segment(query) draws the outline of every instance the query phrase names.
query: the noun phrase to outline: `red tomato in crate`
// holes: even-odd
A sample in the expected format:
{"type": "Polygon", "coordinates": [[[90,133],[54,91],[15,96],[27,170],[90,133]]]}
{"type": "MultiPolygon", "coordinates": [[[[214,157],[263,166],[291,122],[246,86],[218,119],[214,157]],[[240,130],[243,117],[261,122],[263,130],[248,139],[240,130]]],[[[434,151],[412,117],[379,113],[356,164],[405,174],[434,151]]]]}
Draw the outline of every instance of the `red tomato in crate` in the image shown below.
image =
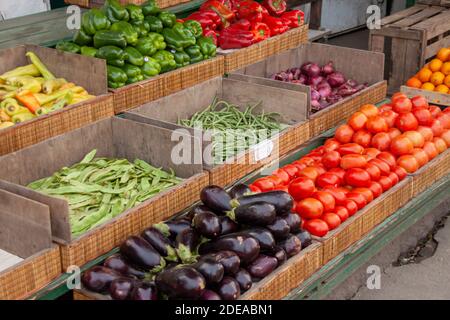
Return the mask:
{"type": "Polygon", "coordinates": [[[422,148],[424,144],[425,141],[423,136],[417,131],[408,131],[403,134],[403,135],[409,139],[413,144],[414,148],[422,148]]]}
{"type": "Polygon", "coordinates": [[[307,166],[308,167],[314,165],[314,161],[315,162],[313,158],[306,156],[300,159],[295,161],[297,163],[301,163],[307,166]]]}
{"type": "Polygon", "coordinates": [[[334,197],[335,201],[335,205],[341,205],[345,202],[346,198],[346,194],[341,188],[331,187],[326,187],[321,190],[330,194],[334,197]]]}
{"type": "Polygon", "coordinates": [[[441,113],[436,119],[440,122],[444,129],[450,129],[450,116],[449,114],[441,113]]]}
{"type": "Polygon", "coordinates": [[[381,152],[379,149],[373,148],[367,148],[363,150],[363,155],[367,155],[368,156],[368,160],[370,160],[377,157],[376,156],[381,152]]]}
{"type": "Polygon", "coordinates": [[[442,133],[441,137],[446,143],[447,147],[450,147],[450,130],[444,130],[443,135],[442,133]]]}
{"type": "Polygon", "coordinates": [[[442,124],[439,120],[435,119],[432,121],[432,125],[430,127],[433,133],[433,136],[436,137],[440,137],[443,133],[445,129],[444,128],[442,124]]]}
{"type": "Polygon", "coordinates": [[[350,199],[346,199],[343,205],[347,210],[349,214],[350,217],[354,215],[358,210],[358,206],[357,206],[356,202],[350,199]]]}
{"type": "Polygon", "coordinates": [[[270,191],[275,187],[275,182],[267,177],[263,177],[265,178],[260,178],[256,180],[256,181],[252,184],[263,192],[270,191]]]}
{"type": "Polygon", "coordinates": [[[294,165],[298,170],[297,175],[297,177],[300,172],[301,171],[308,166],[305,165],[307,164],[302,163],[297,160],[298,161],[295,161],[291,164],[294,165]]]}
{"type": "Polygon", "coordinates": [[[403,113],[398,116],[395,122],[395,126],[403,132],[414,130],[416,130],[419,124],[418,121],[413,114],[414,113],[408,112],[410,113],[403,113]]]}
{"type": "Polygon", "coordinates": [[[427,99],[423,96],[419,95],[412,98],[411,101],[413,108],[428,109],[429,107],[429,105],[427,99]]]}
{"type": "Polygon", "coordinates": [[[277,176],[280,180],[281,183],[277,184],[287,185],[290,182],[291,178],[285,170],[281,169],[277,169],[277,170],[273,172],[273,176],[277,176]]]}
{"type": "Polygon", "coordinates": [[[366,158],[364,155],[356,154],[347,154],[349,155],[345,155],[341,158],[340,165],[342,169],[347,170],[353,168],[362,168],[366,166],[367,162],[366,158]]]}
{"type": "Polygon", "coordinates": [[[356,188],[352,190],[352,193],[358,193],[362,194],[365,198],[367,202],[367,204],[373,201],[374,197],[374,196],[370,188],[356,188]]]}
{"type": "Polygon", "coordinates": [[[393,172],[391,172],[388,177],[389,178],[391,179],[392,183],[393,187],[394,186],[399,183],[399,179],[397,175],[393,172]]]}
{"type": "Polygon", "coordinates": [[[316,167],[307,167],[306,168],[300,171],[298,175],[300,177],[306,177],[312,180],[315,182],[317,178],[320,174],[316,167]]]}
{"type": "Polygon", "coordinates": [[[383,192],[383,189],[379,182],[372,181],[369,187],[369,188],[372,192],[374,198],[378,198],[383,192]]]}
{"type": "Polygon", "coordinates": [[[297,201],[310,197],[315,191],[316,190],[315,186],[314,181],[306,177],[301,177],[294,179],[289,185],[288,190],[290,195],[297,201]]]}
{"type": "Polygon", "coordinates": [[[342,223],[346,221],[349,217],[349,215],[348,211],[345,207],[341,206],[337,206],[335,209],[335,212],[339,217],[342,223]]]}
{"type": "Polygon", "coordinates": [[[334,151],[338,149],[340,145],[340,142],[335,138],[330,138],[332,139],[327,139],[324,145],[326,151],[334,151]]]}
{"type": "Polygon", "coordinates": [[[434,137],[432,129],[430,127],[420,126],[417,128],[417,132],[419,132],[423,137],[425,142],[430,141],[432,141],[433,137],[434,137]]]}
{"type": "Polygon", "coordinates": [[[412,103],[410,99],[406,97],[400,97],[396,99],[395,102],[393,100],[393,111],[400,114],[405,114],[411,112],[412,108],[412,103]]]}
{"type": "Polygon", "coordinates": [[[285,165],[282,169],[289,175],[290,179],[291,179],[295,178],[298,173],[299,169],[299,168],[292,164],[287,164],[289,165],[285,165]]]}
{"type": "Polygon", "coordinates": [[[274,185],[273,190],[278,187],[284,185],[284,183],[282,179],[276,175],[270,175],[272,176],[268,176],[267,179],[270,179],[273,183],[274,185]]]}
{"type": "Polygon", "coordinates": [[[391,141],[395,138],[401,135],[402,134],[400,130],[397,128],[390,128],[388,132],[389,135],[391,139],[391,141]]]}
{"type": "Polygon", "coordinates": [[[368,148],[370,145],[372,137],[371,133],[365,130],[359,130],[354,133],[352,138],[352,142],[360,145],[364,148],[368,148]]]}
{"type": "Polygon", "coordinates": [[[434,139],[433,137],[433,142],[435,145],[438,152],[438,153],[442,153],[446,151],[447,147],[446,141],[441,138],[437,137],[435,137],[434,139]]]}
{"type": "Polygon", "coordinates": [[[363,113],[367,118],[374,117],[379,115],[379,110],[375,105],[371,104],[366,104],[361,107],[359,111],[363,113]]]}
{"type": "Polygon", "coordinates": [[[338,176],[341,180],[342,181],[344,181],[345,171],[345,170],[339,167],[337,168],[333,168],[328,170],[328,173],[331,173],[338,176]]]}
{"type": "Polygon", "coordinates": [[[350,125],[344,124],[337,128],[335,134],[335,138],[339,143],[343,144],[350,143],[352,139],[352,137],[355,131],[353,129],[350,125]]]}
{"type": "Polygon", "coordinates": [[[387,163],[390,169],[390,171],[394,170],[396,166],[396,159],[391,153],[387,152],[381,152],[377,157],[377,159],[381,160],[387,163]]]}
{"type": "Polygon", "coordinates": [[[391,128],[395,125],[395,121],[398,116],[399,115],[395,112],[391,110],[384,110],[380,115],[385,121],[387,124],[389,128],[391,128]]]}
{"type": "Polygon", "coordinates": [[[341,220],[339,216],[335,213],[329,212],[330,213],[325,213],[322,218],[322,220],[326,222],[330,230],[333,230],[337,228],[341,224],[341,220]]]}
{"type": "Polygon", "coordinates": [[[437,106],[433,105],[431,105],[429,109],[433,117],[436,118],[442,113],[441,109],[437,106]]]}
{"type": "Polygon", "coordinates": [[[395,175],[396,174],[399,179],[399,181],[401,181],[405,179],[407,175],[407,173],[405,169],[401,167],[397,166],[396,167],[394,170],[395,175]]]}
{"type": "Polygon", "coordinates": [[[408,173],[412,173],[416,172],[419,168],[419,164],[415,157],[411,155],[403,155],[397,159],[397,165],[405,169],[408,173]]]}
{"type": "Polygon", "coordinates": [[[431,126],[433,118],[432,114],[431,113],[428,109],[418,108],[420,109],[413,109],[413,113],[417,120],[420,126],[431,126]]]}
{"type": "Polygon", "coordinates": [[[415,148],[412,153],[412,154],[416,159],[420,167],[424,166],[425,164],[429,162],[429,159],[427,154],[423,149],[419,148],[415,148]]]}
{"type": "Polygon", "coordinates": [[[368,119],[367,117],[364,113],[360,112],[355,112],[350,118],[348,121],[348,125],[354,130],[357,131],[365,128],[368,119]]]}
{"type": "Polygon", "coordinates": [[[383,188],[383,192],[385,192],[391,188],[392,188],[392,180],[387,176],[382,176],[378,182],[382,187],[383,188]]]}
{"type": "Polygon", "coordinates": [[[379,133],[382,132],[387,132],[389,128],[388,124],[384,118],[380,116],[375,116],[377,117],[372,117],[367,120],[366,127],[369,132],[373,134],[379,133]]]}
{"type": "Polygon", "coordinates": [[[394,155],[399,156],[404,155],[411,154],[412,151],[414,147],[413,143],[406,137],[406,136],[402,135],[401,136],[394,138],[391,143],[390,150],[394,155]]]}
{"type": "Polygon", "coordinates": [[[424,143],[423,149],[427,154],[429,161],[430,161],[435,158],[438,154],[438,151],[435,144],[431,141],[432,142],[428,141],[424,143]]]}
{"type": "Polygon", "coordinates": [[[319,200],[322,203],[323,207],[323,212],[331,212],[335,207],[335,198],[331,195],[333,194],[323,191],[316,191],[312,196],[312,198],[319,200]]]}
{"type": "Polygon", "coordinates": [[[408,98],[404,93],[398,92],[394,94],[391,99],[391,104],[394,105],[397,100],[405,98],[408,98]]]}
{"type": "Polygon", "coordinates": [[[307,230],[310,234],[319,237],[323,237],[329,232],[329,228],[326,222],[320,219],[311,219],[313,220],[308,220],[304,222],[303,229],[307,230]]]}
{"type": "Polygon", "coordinates": [[[320,188],[324,188],[328,186],[331,186],[336,187],[341,185],[342,183],[342,179],[338,176],[335,174],[328,172],[326,172],[318,177],[316,181],[316,185],[320,188]]]}
{"type": "Polygon", "coordinates": [[[391,138],[389,134],[385,132],[380,132],[373,136],[373,137],[371,141],[371,146],[381,151],[389,150],[391,142],[391,138]]]}
{"type": "Polygon", "coordinates": [[[298,202],[296,206],[296,212],[304,219],[313,219],[320,218],[322,215],[324,211],[324,207],[322,203],[318,200],[314,198],[307,198],[298,202]]]}
{"type": "Polygon", "coordinates": [[[392,109],[392,105],[390,104],[383,104],[379,109],[380,114],[385,111],[391,111],[392,109]]]}
{"type": "Polygon", "coordinates": [[[353,187],[367,187],[370,185],[371,179],[369,173],[363,169],[359,168],[352,168],[348,170],[347,171],[345,175],[345,182],[349,185],[353,187]]]}
{"type": "Polygon", "coordinates": [[[366,206],[367,205],[367,201],[365,196],[363,194],[355,192],[349,192],[346,196],[348,197],[346,198],[355,202],[359,210],[366,206]]]}
{"type": "Polygon", "coordinates": [[[364,150],[365,149],[361,146],[355,143],[347,143],[349,144],[344,144],[340,146],[338,150],[337,150],[340,154],[342,156],[349,154],[362,154],[364,150]]]}
{"type": "Polygon", "coordinates": [[[339,153],[340,152],[334,151],[327,151],[322,158],[322,164],[328,169],[334,168],[339,166],[341,157],[339,153]]]}
{"type": "Polygon", "coordinates": [[[379,180],[381,176],[381,172],[379,168],[379,167],[372,163],[367,163],[367,165],[363,168],[369,173],[371,181],[377,181],[379,180]]]}
{"type": "Polygon", "coordinates": [[[381,173],[381,175],[388,175],[390,172],[390,168],[387,163],[379,159],[373,159],[369,161],[369,164],[373,164],[379,168],[381,173]]]}

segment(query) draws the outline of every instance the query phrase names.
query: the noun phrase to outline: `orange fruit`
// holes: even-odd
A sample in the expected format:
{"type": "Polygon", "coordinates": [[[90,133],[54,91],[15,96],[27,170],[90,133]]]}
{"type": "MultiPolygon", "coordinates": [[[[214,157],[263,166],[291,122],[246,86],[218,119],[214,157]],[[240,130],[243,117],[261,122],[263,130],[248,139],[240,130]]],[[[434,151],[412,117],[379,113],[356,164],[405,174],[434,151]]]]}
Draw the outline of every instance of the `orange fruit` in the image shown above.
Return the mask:
{"type": "Polygon", "coordinates": [[[421,88],[422,89],[432,91],[434,91],[435,87],[432,83],[428,82],[427,82],[423,84],[421,88]]]}
{"type": "Polygon", "coordinates": [[[437,86],[434,91],[441,93],[445,93],[444,94],[448,93],[450,89],[446,85],[440,84],[442,85],[437,86]]]}
{"type": "Polygon", "coordinates": [[[450,75],[448,75],[444,80],[444,84],[448,87],[450,88],[450,75]]]}
{"type": "Polygon", "coordinates": [[[440,70],[441,72],[447,76],[450,75],[450,62],[445,62],[442,66],[440,70]]]}
{"type": "Polygon", "coordinates": [[[430,80],[431,83],[436,86],[440,85],[444,83],[445,75],[441,72],[437,71],[439,72],[434,72],[431,77],[430,80]]]}
{"type": "Polygon", "coordinates": [[[408,87],[417,88],[421,88],[422,84],[422,83],[418,78],[414,77],[413,77],[409,79],[406,84],[408,87]]]}
{"type": "Polygon", "coordinates": [[[440,71],[443,64],[443,61],[442,61],[438,59],[432,59],[429,64],[429,68],[432,72],[436,72],[440,71]]]}
{"type": "Polygon", "coordinates": [[[443,62],[450,61],[450,48],[444,48],[440,49],[436,56],[436,58],[442,61],[443,62]]]}
{"type": "Polygon", "coordinates": [[[433,73],[432,71],[427,68],[423,68],[419,71],[418,76],[419,80],[423,83],[429,82],[431,77],[433,73]]]}

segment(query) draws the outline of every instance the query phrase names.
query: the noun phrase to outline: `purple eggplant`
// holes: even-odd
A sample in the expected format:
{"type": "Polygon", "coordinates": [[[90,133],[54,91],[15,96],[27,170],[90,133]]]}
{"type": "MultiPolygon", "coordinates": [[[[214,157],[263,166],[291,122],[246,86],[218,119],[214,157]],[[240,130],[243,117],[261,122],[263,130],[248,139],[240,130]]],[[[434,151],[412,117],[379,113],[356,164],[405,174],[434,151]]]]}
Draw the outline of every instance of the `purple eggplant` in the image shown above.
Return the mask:
{"type": "Polygon", "coordinates": [[[244,184],[238,184],[234,186],[233,186],[228,193],[232,199],[236,199],[246,195],[248,195],[252,193],[251,189],[246,185],[244,184]]]}
{"type": "Polygon", "coordinates": [[[218,237],[221,233],[221,226],[220,221],[217,215],[212,212],[208,211],[204,211],[196,214],[192,220],[192,224],[195,230],[201,235],[205,237],[210,239],[218,237]]]}
{"type": "Polygon", "coordinates": [[[206,287],[205,279],[200,272],[189,266],[179,265],[179,266],[164,270],[156,276],[156,283],[158,290],[173,299],[199,299],[203,293],[206,287]]]}
{"type": "Polygon", "coordinates": [[[238,283],[240,287],[241,292],[244,292],[250,289],[252,285],[252,278],[250,274],[244,269],[240,269],[234,276],[235,279],[238,283]]]}
{"type": "Polygon", "coordinates": [[[138,269],[131,265],[132,264],[121,255],[119,254],[114,254],[106,259],[103,264],[104,266],[108,268],[116,271],[120,273],[125,276],[129,276],[138,278],[139,279],[143,279],[146,275],[147,274],[143,271],[138,269]]]}
{"type": "Polygon", "coordinates": [[[219,219],[221,226],[221,235],[225,235],[228,234],[233,233],[239,230],[239,226],[237,223],[227,216],[220,216],[219,219]]]}
{"type": "Polygon", "coordinates": [[[271,232],[268,229],[259,227],[253,227],[253,228],[240,231],[236,233],[230,234],[230,236],[235,236],[242,235],[249,236],[253,238],[258,241],[260,248],[261,251],[269,251],[273,250],[276,244],[275,239],[271,232]]]}
{"type": "Polygon", "coordinates": [[[185,216],[187,220],[192,221],[192,220],[196,214],[203,212],[211,212],[211,209],[206,206],[202,204],[198,205],[195,205],[185,216]]]}
{"type": "Polygon", "coordinates": [[[153,272],[158,272],[163,269],[166,265],[165,260],[161,256],[153,247],[153,246],[141,237],[137,236],[130,236],[121,244],[120,249],[120,253],[124,256],[134,264],[146,270],[153,272]]]}
{"type": "Polygon", "coordinates": [[[229,250],[234,252],[238,255],[240,259],[242,264],[247,264],[254,260],[258,256],[260,251],[260,247],[259,242],[252,237],[248,235],[226,235],[218,238],[210,242],[204,243],[200,246],[199,250],[200,254],[229,250]]]}
{"type": "Polygon", "coordinates": [[[154,224],[153,227],[159,230],[163,235],[171,240],[175,240],[178,234],[187,229],[191,229],[191,223],[187,220],[182,219],[180,220],[171,220],[154,224]]]}
{"type": "Polygon", "coordinates": [[[295,234],[296,236],[300,241],[303,249],[309,246],[312,242],[312,238],[310,233],[306,230],[301,229],[298,233],[295,234]]]}
{"type": "Polygon", "coordinates": [[[282,216],[282,217],[287,223],[290,228],[290,233],[295,233],[299,231],[302,222],[301,218],[298,214],[292,213],[288,213],[282,216]]]}
{"type": "Polygon", "coordinates": [[[216,253],[207,254],[200,257],[199,261],[211,261],[220,263],[223,266],[225,275],[234,275],[239,270],[241,262],[237,254],[231,251],[220,251],[216,253]]]}
{"type": "Polygon", "coordinates": [[[276,239],[282,239],[286,238],[289,234],[290,232],[290,228],[286,220],[280,217],[276,217],[275,221],[270,225],[266,227],[273,235],[276,239]]]}
{"type": "Polygon", "coordinates": [[[123,277],[125,278],[119,278],[112,281],[110,285],[109,292],[113,300],[125,300],[130,299],[131,295],[132,292],[135,286],[139,284],[139,281],[135,280],[136,279],[127,278],[123,277]]]}
{"type": "Polygon", "coordinates": [[[148,243],[152,245],[155,250],[162,256],[163,256],[166,261],[170,261],[174,262],[179,261],[175,250],[172,246],[171,241],[166,237],[164,235],[161,231],[153,227],[151,227],[146,229],[142,232],[141,237],[145,239],[148,243]]]}
{"type": "Polygon", "coordinates": [[[203,203],[212,210],[218,214],[223,214],[226,212],[231,210],[231,198],[225,190],[218,186],[213,185],[203,188],[200,194],[200,198],[203,203]]]}
{"type": "Polygon", "coordinates": [[[158,291],[156,286],[154,282],[141,282],[140,284],[136,285],[131,293],[130,299],[133,300],[139,300],[143,301],[158,300],[158,291]]]}
{"type": "Polygon", "coordinates": [[[261,279],[265,277],[275,270],[278,265],[278,260],[274,257],[269,256],[265,255],[259,255],[247,268],[247,269],[251,276],[257,278],[261,279]]]}
{"type": "Polygon", "coordinates": [[[293,207],[293,200],[289,193],[282,191],[272,191],[269,192],[254,194],[241,197],[237,199],[232,202],[234,207],[237,207],[239,205],[246,205],[253,204],[259,202],[263,202],[271,204],[274,206],[278,215],[281,215],[290,211],[293,207]]]}
{"type": "Polygon", "coordinates": [[[275,207],[271,204],[263,202],[256,202],[251,204],[241,205],[233,210],[235,211],[229,213],[232,219],[234,219],[237,223],[242,224],[253,226],[265,226],[269,225],[273,223],[276,217],[276,212],[275,207]]]}
{"type": "Polygon", "coordinates": [[[278,246],[275,246],[274,250],[270,252],[264,252],[269,256],[274,257],[277,259],[278,263],[278,265],[282,265],[287,259],[287,255],[285,251],[282,247],[278,246]]]}
{"type": "Polygon", "coordinates": [[[215,292],[211,290],[207,289],[208,290],[204,290],[203,294],[201,295],[200,300],[222,300],[220,296],[215,292]]]}
{"type": "Polygon", "coordinates": [[[84,286],[88,289],[94,292],[100,293],[104,292],[108,290],[112,281],[119,278],[123,277],[123,275],[116,271],[102,266],[95,266],[82,274],[81,280],[84,286]]]}
{"type": "Polygon", "coordinates": [[[289,236],[284,240],[278,243],[279,246],[283,248],[286,253],[288,258],[289,258],[297,254],[301,251],[302,247],[301,242],[296,236],[291,234],[290,236],[289,236]]]}
{"type": "Polygon", "coordinates": [[[223,265],[219,262],[215,261],[212,259],[203,259],[190,266],[195,269],[202,274],[205,279],[207,285],[211,285],[219,283],[222,279],[224,275],[224,269],[223,265]]]}
{"type": "Polygon", "coordinates": [[[187,264],[195,262],[197,257],[197,248],[200,242],[200,236],[196,233],[194,229],[190,228],[183,231],[177,235],[176,242],[176,252],[182,263],[187,264]]]}
{"type": "Polygon", "coordinates": [[[239,284],[234,278],[227,276],[225,276],[219,285],[217,291],[223,300],[237,300],[240,296],[240,288],[239,284]]]}

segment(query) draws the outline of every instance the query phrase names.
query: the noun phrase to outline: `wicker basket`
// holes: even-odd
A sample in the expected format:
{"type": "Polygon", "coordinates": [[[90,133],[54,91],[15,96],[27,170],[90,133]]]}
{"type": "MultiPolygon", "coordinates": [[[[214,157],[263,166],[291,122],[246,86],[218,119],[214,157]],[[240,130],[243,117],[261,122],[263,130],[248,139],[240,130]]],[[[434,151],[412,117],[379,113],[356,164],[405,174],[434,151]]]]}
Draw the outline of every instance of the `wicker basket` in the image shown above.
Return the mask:
{"type": "MultiPolygon", "coordinates": [[[[64,0],[65,3],[69,4],[78,5],[82,7],[89,8],[99,7],[103,5],[105,1],[103,0],[64,0]]],[[[189,2],[191,0],[156,0],[156,2],[160,8],[165,8],[177,5],[183,3],[189,2]]],[[[119,2],[123,5],[131,4],[135,4],[140,5],[147,1],[145,0],[119,0],[119,2]]]]}

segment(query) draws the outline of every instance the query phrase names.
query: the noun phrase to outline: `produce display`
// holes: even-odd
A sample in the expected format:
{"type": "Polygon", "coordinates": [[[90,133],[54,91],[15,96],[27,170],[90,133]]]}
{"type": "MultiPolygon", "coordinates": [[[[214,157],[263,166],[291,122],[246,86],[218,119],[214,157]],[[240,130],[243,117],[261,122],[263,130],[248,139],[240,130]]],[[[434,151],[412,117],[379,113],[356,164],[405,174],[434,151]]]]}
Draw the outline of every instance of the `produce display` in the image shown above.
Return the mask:
{"type": "Polygon", "coordinates": [[[56,78],[46,67],[35,53],[27,51],[26,55],[32,64],[19,67],[0,75],[0,130],[35,118],[63,108],[69,105],[81,102],[92,98],[85,89],[62,78],[56,78]]]}
{"type": "Polygon", "coordinates": [[[321,66],[319,64],[312,62],[305,62],[302,66],[289,69],[272,75],[271,79],[287,82],[303,85],[307,85],[311,87],[311,101],[312,113],[317,112],[330,106],[366,88],[368,84],[358,84],[354,79],[346,79],[345,75],[335,69],[332,60],[325,65],[321,66]]]}
{"type": "Polygon", "coordinates": [[[125,211],[147,200],[157,194],[180,183],[181,179],[177,178],[173,172],[169,173],[154,167],[142,160],[137,159],[132,163],[125,159],[94,158],[97,151],[93,150],[85,156],[82,161],[68,168],[63,168],[50,177],[41,179],[31,183],[28,187],[48,195],[65,198],[69,205],[69,215],[72,235],[76,237],[113,218],[125,211]]]}
{"type": "Polygon", "coordinates": [[[406,85],[413,88],[422,89],[429,91],[432,91],[440,93],[449,94],[450,92],[450,47],[448,48],[441,48],[438,52],[435,58],[428,63],[414,76],[407,81],[406,85]]]}
{"type": "Polygon", "coordinates": [[[365,105],[351,116],[347,123],[338,127],[333,138],[327,139],[324,145],[313,150],[300,159],[277,170],[270,176],[260,178],[250,185],[252,192],[271,192],[281,190],[289,193],[295,201],[294,210],[303,220],[302,227],[315,236],[323,237],[361,209],[405,178],[408,173],[413,173],[450,147],[450,106],[443,111],[439,107],[430,105],[424,97],[418,96],[410,99],[400,92],[392,97],[391,102],[378,108],[373,105],[365,105]]]}
{"type": "Polygon", "coordinates": [[[248,106],[242,112],[238,106],[227,102],[215,99],[205,110],[196,113],[189,119],[179,119],[178,124],[188,127],[199,128],[206,130],[211,130],[213,143],[212,147],[214,163],[222,163],[227,159],[238,154],[243,151],[247,150],[249,147],[269,138],[287,126],[279,123],[276,119],[280,114],[275,113],[268,113],[254,114],[253,111],[260,103],[248,106]]]}
{"type": "Polygon", "coordinates": [[[274,36],[284,33],[290,29],[298,27],[304,23],[304,13],[299,10],[286,11],[286,2],[283,0],[265,0],[260,3],[252,0],[207,0],[201,5],[200,9],[187,17],[183,21],[197,21],[202,25],[204,35],[212,38],[221,49],[237,49],[247,47],[253,44],[274,36]]]}
{"type": "Polygon", "coordinates": [[[118,253],[107,258],[102,265],[91,268],[82,275],[82,282],[85,288],[91,291],[110,295],[112,299],[123,300],[189,299],[212,300],[234,300],[239,298],[241,294],[251,288],[254,283],[266,277],[287,260],[311,244],[311,235],[300,228],[301,218],[296,214],[292,213],[293,201],[290,195],[283,191],[274,191],[255,195],[246,185],[238,184],[228,192],[217,186],[208,186],[202,190],[200,196],[202,203],[195,206],[187,213],[175,219],[156,224],[146,229],[139,236],[131,236],[122,243],[118,253]]]}
{"type": "Polygon", "coordinates": [[[166,72],[216,56],[216,46],[211,38],[203,36],[202,25],[196,21],[183,22],[177,19],[173,13],[159,9],[154,0],[149,0],[140,6],[132,4],[122,6],[118,0],[106,0],[104,6],[100,9],[92,9],[82,15],[81,29],[74,36],[72,41],[62,40],[55,47],[61,50],[107,60],[108,84],[109,88],[117,88],[147,79],[166,72]]]}

